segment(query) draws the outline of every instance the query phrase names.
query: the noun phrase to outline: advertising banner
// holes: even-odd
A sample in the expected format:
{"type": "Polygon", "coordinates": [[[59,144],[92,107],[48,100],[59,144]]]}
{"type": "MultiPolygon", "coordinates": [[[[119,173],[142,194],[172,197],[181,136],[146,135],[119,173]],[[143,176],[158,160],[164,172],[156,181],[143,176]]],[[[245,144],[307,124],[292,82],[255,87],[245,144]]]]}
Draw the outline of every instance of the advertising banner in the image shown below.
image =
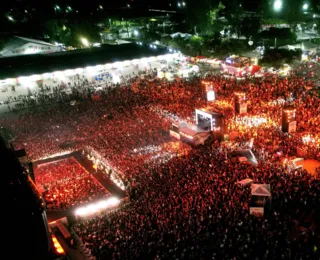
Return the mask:
{"type": "Polygon", "coordinates": [[[264,208],[262,207],[250,207],[250,215],[253,215],[259,217],[263,217],[264,213],[264,208]]]}

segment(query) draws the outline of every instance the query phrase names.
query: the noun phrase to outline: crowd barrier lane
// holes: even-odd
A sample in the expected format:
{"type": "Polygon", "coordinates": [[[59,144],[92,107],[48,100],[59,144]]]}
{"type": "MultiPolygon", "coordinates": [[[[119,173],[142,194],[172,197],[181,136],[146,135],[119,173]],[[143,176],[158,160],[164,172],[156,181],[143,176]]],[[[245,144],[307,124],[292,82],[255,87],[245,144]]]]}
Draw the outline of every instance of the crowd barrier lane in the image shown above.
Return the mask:
{"type": "Polygon", "coordinates": [[[96,258],[92,256],[90,249],[89,252],[89,256],[87,252],[86,253],[86,248],[85,246],[79,237],[76,233],[73,228],[70,228],[70,230],[76,242],[76,243],[80,246],[78,247],[81,252],[86,259],[88,260],[92,259],[96,259],[96,258]]]}
{"type": "Polygon", "coordinates": [[[104,169],[111,169],[112,171],[110,178],[121,190],[125,191],[126,189],[124,182],[125,175],[118,169],[102,156],[99,152],[94,149],[90,147],[86,146],[87,147],[82,148],[82,154],[86,156],[87,158],[88,159],[98,166],[103,166],[104,169]]]}
{"type": "Polygon", "coordinates": [[[66,240],[69,242],[71,239],[72,238],[70,233],[65,226],[61,220],[57,220],[56,223],[56,225],[58,229],[66,240]]]}

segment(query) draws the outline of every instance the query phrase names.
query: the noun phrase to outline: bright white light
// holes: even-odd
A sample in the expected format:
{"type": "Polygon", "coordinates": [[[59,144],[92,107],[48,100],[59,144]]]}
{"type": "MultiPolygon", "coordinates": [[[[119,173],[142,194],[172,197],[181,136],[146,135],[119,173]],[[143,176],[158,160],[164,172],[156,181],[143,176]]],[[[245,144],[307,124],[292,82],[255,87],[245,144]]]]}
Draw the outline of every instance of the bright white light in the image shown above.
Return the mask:
{"type": "Polygon", "coordinates": [[[64,72],[66,76],[70,76],[76,74],[74,70],[65,70],[64,72]]]}
{"type": "Polygon", "coordinates": [[[123,62],[124,66],[125,67],[126,67],[130,65],[130,61],[125,61],[123,62]]]}
{"type": "Polygon", "coordinates": [[[82,38],[80,39],[83,45],[87,47],[89,46],[89,42],[86,38],[82,38]]]}
{"type": "Polygon", "coordinates": [[[103,66],[101,65],[97,65],[94,67],[96,71],[102,70],[103,68],[103,66]]]}
{"type": "Polygon", "coordinates": [[[187,4],[184,2],[182,2],[182,5],[185,6],[187,4]]]}
{"type": "Polygon", "coordinates": [[[76,208],[75,214],[81,216],[91,215],[97,213],[102,210],[116,206],[120,203],[120,201],[119,199],[115,197],[112,197],[98,202],[97,203],[89,204],[89,205],[85,207],[81,207],[77,209],[76,208]]]}
{"type": "Polygon", "coordinates": [[[274,11],[279,12],[282,8],[283,4],[282,0],[275,0],[273,6],[274,11]]]}
{"type": "Polygon", "coordinates": [[[24,54],[28,55],[29,54],[33,54],[38,53],[41,51],[39,50],[32,49],[28,49],[24,51],[24,54]]]}
{"type": "Polygon", "coordinates": [[[108,200],[110,206],[115,206],[120,203],[120,200],[117,198],[113,197],[108,200]]]}
{"type": "Polygon", "coordinates": [[[315,143],[315,139],[311,136],[309,135],[305,135],[307,136],[303,136],[302,139],[303,143],[315,143]]]}
{"type": "Polygon", "coordinates": [[[207,93],[207,100],[210,101],[214,101],[215,99],[215,92],[213,90],[209,90],[207,93]]]}
{"type": "Polygon", "coordinates": [[[101,209],[106,209],[109,205],[108,201],[104,200],[106,201],[102,201],[98,203],[97,202],[97,206],[101,209]]]}
{"type": "Polygon", "coordinates": [[[28,86],[31,82],[30,77],[19,77],[18,80],[19,83],[24,86],[28,86]]]}
{"type": "Polygon", "coordinates": [[[122,63],[120,62],[115,62],[114,64],[113,62],[113,67],[116,68],[121,69],[122,67],[122,63]]]}
{"type": "Polygon", "coordinates": [[[103,68],[103,66],[102,65],[98,65],[93,68],[97,71],[104,69],[103,68]]]}
{"type": "Polygon", "coordinates": [[[79,68],[75,69],[76,74],[79,74],[83,72],[83,68],[79,68]]]}
{"type": "Polygon", "coordinates": [[[57,71],[53,73],[54,75],[54,77],[61,78],[63,78],[63,72],[61,71],[57,71]]]}
{"type": "Polygon", "coordinates": [[[309,6],[306,2],[305,4],[303,4],[302,8],[304,9],[302,10],[307,10],[309,6]]]}
{"type": "Polygon", "coordinates": [[[174,51],[170,48],[169,47],[169,52],[173,52],[174,51]]]}
{"type": "Polygon", "coordinates": [[[8,15],[8,19],[11,21],[14,21],[13,17],[9,16],[8,15]]]}
{"type": "Polygon", "coordinates": [[[90,67],[86,67],[85,70],[90,74],[94,73],[96,71],[95,68],[96,67],[88,66],[90,67]]]}
{"type": "Polygon", "coordinates": [[[102,11],[103,7],[103,6],[99,5],[99,7],[102,11]]]}
{"type": "Polygon", "coordinates": [[[113,83],[115,84],[119,84],[121,81],[120,76],[115,74],[112,75],[113,83]]]}
{"type": "Polygon", "coordinates": [[[85,215],[88,213],[86,209],[87,208],[78,208],[75,212],[76,215],[84,216],[85,215]]]}
{"type": "Polygon", "coordinates": [[[181,7],[181,3],[179,1],[178,3],[178,7],[181,7]]]}
{"type": "Polygon", "coordinates": [[[139,60],[135,59],[131,61],[133,62],[132,63],[135,65],[139,64],[139,60]]]}
{"type": "Polygon", "coordinates": [[[29,77],[30,81],[36,81],[41,79],[41,76],[39,75],[33,75],[29,77]]]}
{"type": "Polygon", "coordinates": [[[43,79],[47,79],[51,78],[51,74],[47,73],[43,73],[45,74],[42,74],[43,79]]]}
{"type": "Polygon", "coordinates": [[[88,213],[92,213],[90,214],[97,212],[98,211],[98,207],[97,209],[96,204],[90,204],[92,205],[88,205],[87,208],[88,213]]]}
{"type": "Polygon", "coordinates": [[[134,34],[135,36],[139,36],[139,32],[136,30],[134,30],[134,34]]]}
{"type": "Polygon", "coordinates": [[[104,67],[106,69],[111,69],[112,68],[112,64],[108,63],[109,64],[105,64],[104,67]]]}

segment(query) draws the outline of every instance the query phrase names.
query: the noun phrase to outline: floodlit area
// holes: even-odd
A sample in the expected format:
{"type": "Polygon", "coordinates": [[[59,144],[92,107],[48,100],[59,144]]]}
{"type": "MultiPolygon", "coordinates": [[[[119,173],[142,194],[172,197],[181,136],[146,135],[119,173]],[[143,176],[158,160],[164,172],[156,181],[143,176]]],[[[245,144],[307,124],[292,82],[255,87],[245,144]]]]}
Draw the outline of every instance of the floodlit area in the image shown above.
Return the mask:
{"type": "Polygon", "coordinates": [[[100,201],[93,204],[90,204],[84,207],[80,207],[75,210],[75,215],[83,217],[88,216],[95,214],[100,213],[106,210],[106,209],[113,208],[118,205],[119,205],[120,201],[118,198],[114,197],[110,197],[110,198],[103,200],[100,201]]]}
{"type": "MultiPolygon", "coordinates": [[[[16,149],[24,149],[32,161],[45,160],[34,168],[35,180],[45,199],[48,211],[67,212],[75,217],[70,226],[82,243],[81,249],[88,255],[100,259],[112,259],[145,258],[177,259],[194,254],[193,259],[207,258],[232,259],[243,253],[243,249],[236,245],[220,246],[236,237],[246,248],[246,252],[253,259],[272,252],[272,258],[287,258],[291,255],[300,254],[294,248],[300,248],[303,255],[318,256],[313,238],[318,235],[317,230],[309,237],[303,237],[309,242],[302,247],[294,228],[300,220],[318,226],[319,170],[314,162],[320,160],[319,125],[318,108],[320,103],[315,82],[307,81],[308,91],[301,87],[306,81],[297,69],[293,77],[283,77],[279,75],[256,77],[247,77],[240,81],[217,73],[208,73],[199,63],[199,73],[188,73],[188,77],[179,74],[179,69],[194,66],[183,56],[179,56],[180,60],[174,59],[172,63],[159,63],[161,72],[153,67],[137,69],[121,75],[119,84],[93,76],[75,85],[72,92],[66,96],[64,89],[56,88],[54,92],[44,92],[29,103],[27,98],[23,104],[24,114],[17,118],[1,118],[1,124],[14,132],[15,137],[11,145],[16,149]],[[251,241],[256,241],[257,229],[260,236],[270,238],[264,248],[255,251],[251,241]],[[170,80],[165,77],[169,71],[173,67],[174,79],[170,80]],[[189,240],[196,246],[192,249],[185,244],[189,240]],[[72,159],[76,151],[80,164],[72,159]],[[285,242],[280,247],[276,240],[281,238],[285,242]],[[226,233],[221,238],[221,222],[226,233]],[[201,239],[193,234],[207,234],[201,239]],[[244,231],[250,239],[242,239],[244,231]],[[290,251],[283,254],[283,247],[290,251]],[[104,190],[105,185],[110,187],[109,191],[104,190]],[[136,246],[146,243],[147,247],[136,246]],[[125,194],[121,198],[116,193],[125,194]],[[230,219],[225,224],[222,219],[230,219]]],[[[102,68],[88,67],[81,72],[94,74],[102,68]]],[[[37,75],[27,80],[39,80],[37,75]]],[[[65,77],[70,71],[57,75],[65,77]]]]}

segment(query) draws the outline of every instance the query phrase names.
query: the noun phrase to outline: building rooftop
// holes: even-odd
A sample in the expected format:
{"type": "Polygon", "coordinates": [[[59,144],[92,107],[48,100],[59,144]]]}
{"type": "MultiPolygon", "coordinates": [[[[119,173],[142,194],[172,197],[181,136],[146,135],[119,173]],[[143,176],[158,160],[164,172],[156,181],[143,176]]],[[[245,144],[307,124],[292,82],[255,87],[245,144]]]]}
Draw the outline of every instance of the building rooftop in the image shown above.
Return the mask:
{"type": "Polygon", "coordinates": [[[0,74],[0,80],[10,78],[14,78],[22,76],[27,76],[69,69],[81,68],[84,67],[116,62],[127,60],[138,59],[145,57],[149,57],[167,54],[167,48],[157,46],[157,49],[153,49],[146,45],[138,45],[134,43],[129,44],[117,45],[103,45],[99,48],[84,49],[64,52],[58,52],[47,54],[28,55],[4,58],[0,58],[0,65],[1,69],[0,74]]]}

